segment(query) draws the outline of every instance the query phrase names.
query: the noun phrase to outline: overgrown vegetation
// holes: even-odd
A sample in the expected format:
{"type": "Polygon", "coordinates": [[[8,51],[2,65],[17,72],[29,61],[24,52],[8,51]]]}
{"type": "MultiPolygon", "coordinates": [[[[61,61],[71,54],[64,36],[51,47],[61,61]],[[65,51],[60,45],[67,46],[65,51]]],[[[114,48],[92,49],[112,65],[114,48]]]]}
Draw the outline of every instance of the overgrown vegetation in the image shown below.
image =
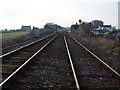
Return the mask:
{"type": "Polygon", "coordinates": [[[118,53],[119,55],[120,51],[120,41],[119,41],[115,39],[111,39],[104,37],[98,37],[100,38],[93,37],[89,37],[84,34],[85,35],[82,34],[81,36],[80,33],[81,35],[80,31],[73,31],[71,34],[72,36],[78,39],[81,39],[87,42],[102,48],[105,49],[112,51],[114,53],[118,53]]]}
{"type": "Polygon", "coordinates": [[[79,30],[79,35],[83,36],[87,36],[85,35],[89,36],[91,34],[90,30],[91,31],[93,27],[91,23],[92,22],[84,22],[83,20],[83,23],[81,19],[77,21],[79,21],[79,25],[76,21],[76,24],[71,25],[71,31],[77,30],[78,32],[79,30]]]}
{"type": "Polygon", "coordinates": [[[71,25],[71,29],[72,35],[73,33],[76,38],[80,38],[90,43],[95,44],[95,45],[105,49],[107,49],[113,52],[119,53],[120,51],[120,40],[116,39],[117,35],[119,30],[115,32],[110,32],[110,33],[109,32],[105,33],[104,34],[100,36],[101,35],[97,36],[93,35],[92,31],[97,28],[99,28],[99,26],[103,26],[103,22],[100,20],[94,20],[91,22],[82,22],[81,18],[79,21],[78,19],[79,24],[76,23],[76,24],[71,25]],[[94,23],[98,22],[97,23],[97,24],[94,23]],[[108,33],[109,33],[108,35],[107,33],[108,33]]]}
{"type": "MultiPolygon", "coordinates": [[[[102,49],[106,49],[116,53],[119,53],[120,51],[120,45],[117,40],[115,40],[107,38],[102,37],[98,38],[91,37],[87,38],[86,36],[86,41],[89,41],[87,42],[92,43],[98,46],[104,48],[102,49]]],[[[85,37],[84,36],[84,38],[85,38],[85,37]]]]}

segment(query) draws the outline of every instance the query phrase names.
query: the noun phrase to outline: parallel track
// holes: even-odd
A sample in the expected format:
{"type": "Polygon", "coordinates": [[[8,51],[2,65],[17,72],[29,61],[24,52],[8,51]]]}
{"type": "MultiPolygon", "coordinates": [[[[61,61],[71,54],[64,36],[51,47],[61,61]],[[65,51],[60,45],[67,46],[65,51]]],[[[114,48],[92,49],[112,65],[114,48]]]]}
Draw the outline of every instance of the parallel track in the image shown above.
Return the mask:
{"type": "MultiPolygon", "coordinates": [[[[35,45],[34,44],[43,40],[50,37],[51,36],[55,34],[50,34],[52,35],[49,35],[40,39],[36,40],[32,42],[22,46],[18,48],[13,50],[6,53],[3,53],[1,56],[0,54],[0,58],[1,58],[15,52],[25,48],[31,45],[35,45]]],[[[3,52],[5,52],[4,50],[3,52]]]]}
{"type": "Polygon", "coordinates": [[[22,90],[34,89],[32,90],[36,89],[47,90],[45,89],[54,90],[64,90],[62,89],[68,90],[79,90],[79,88],[77,89],[78,85],[76,85],[75,80],[73,74],[73,70],[72,72],[71,67],[67,53],[65,47],[64,38],[63,40],[63,35],[59,35],[61,36],[55,37],[48,42],[39,50],[31,57],[24,63],[19,67],[6,79],[0,84],[0,86],[3,86],[3,90],[7,90],[9,87],[9,90],[19,90],[24,89],[22,90]],[[53,51],[52,53],[50,52],[53,51]]]}
{"type": "MultiPolygon", "coordinates": [[[[1,87],[3,86],[3,90],[13,90],[29,90],[27,89],[34,90],[45,90],[55,90],[119,90],[120,88],[120,81],[119,83],[120,78],[120,74],[103,61],[97,56],[83,45],[75,39],[69,36],[64,34],[65,35],[56,36],[52,38],[42,45],[42,47],[34,53],[31,57],[25,59],[27,59],[27,60],[11,74],[0,84],[0,88],[1,87]]],[[[7,63],[7,59],[5,59],[4,63],[7,63]]],[[[38,48],[39,45],[34,46],[38,48]]],[[[17,56],[15,58],[19,59],[19,57],[17,56]]],[[[15,64],[18,62],[14,63],[12,61],[11,63],[15,64]]],[[[14,55],[18,55],[20,55],[18,53],[14,55]]],[[[11,55],[9,57],[7,57],[8,59],[11,55]]]]}
{"type": "Polygon", "coordinates": [[[7,77],[15,70],[23,63],[29,58],[36,52],[48,41],[53,37],[56,35],[51,35],[46,37],[33,42],[19,48],[9,52],[0,56],[0,57],[2,60],[2,73],[1,71],[2,75],[2,78],[3,80],[7,77]]]}
{"type": "Polygon", "coordinates": [[[71,56],[69,49],[68,44],[66,40],[66,37],[64,35],[64,39],[67,51],[70,62],[73,73],[73,74],[75,81],[77,90],[80,90],[80,88],[76,74],[76,72],[74,68],[73,62],[71,56]]]}

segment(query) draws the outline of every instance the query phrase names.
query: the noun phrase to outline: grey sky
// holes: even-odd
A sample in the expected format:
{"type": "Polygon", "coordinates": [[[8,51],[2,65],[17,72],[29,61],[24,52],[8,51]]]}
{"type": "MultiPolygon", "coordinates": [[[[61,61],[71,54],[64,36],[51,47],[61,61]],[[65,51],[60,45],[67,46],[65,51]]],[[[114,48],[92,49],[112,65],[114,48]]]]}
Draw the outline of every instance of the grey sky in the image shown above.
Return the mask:
{"type": "Polygon", "coordinates": [[[79,22],[77,21],[80,19],[84,20],[82,21],[87,21],[89,22],[96,19],[101,20],[102,20],[106,23],[104,24],[111,24],[114,26],[118,26],[118,0],[101,0],[99,3],[99,0],[0,0],[0,29],[4,29],[6,28],[11,29],[15,29],[19,28],[23,25],[27,25],[36,26],[40,28],[44,26],[45,23],[50,22],[56,23],[62,26],[69,26],[73,23],[79,22]]]}

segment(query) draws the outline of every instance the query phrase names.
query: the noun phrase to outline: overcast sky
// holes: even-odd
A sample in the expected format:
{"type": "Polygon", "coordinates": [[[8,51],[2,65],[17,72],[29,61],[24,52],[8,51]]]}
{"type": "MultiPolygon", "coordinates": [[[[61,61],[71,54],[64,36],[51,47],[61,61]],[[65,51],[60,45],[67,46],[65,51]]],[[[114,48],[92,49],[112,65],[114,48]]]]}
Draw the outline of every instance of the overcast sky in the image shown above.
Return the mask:
{"type": "Polygon", "coordinates": [[[104,21],[105,24],[112,24],[112,26],[118,26],[118,1],[120,0],[0,0],[0,29],[6,29],[4,28],[10,29],[14,29],[21,28],[22,25],[28,25],[35,26],[41,28],[48,22],[52,22],[56,24],[58,24],[62,26],[69,26],[73,23],[79,22],[77,21],[80,19],[82,19],[84,21],[89,22],[93,20],[100,20],[104,21]]]}

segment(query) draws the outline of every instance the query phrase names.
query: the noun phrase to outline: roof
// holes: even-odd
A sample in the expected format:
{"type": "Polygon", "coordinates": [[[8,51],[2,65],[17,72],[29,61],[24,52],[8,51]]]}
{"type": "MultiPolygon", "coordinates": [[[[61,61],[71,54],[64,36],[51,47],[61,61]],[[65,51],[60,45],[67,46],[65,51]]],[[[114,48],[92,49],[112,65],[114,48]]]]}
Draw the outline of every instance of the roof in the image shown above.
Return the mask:
{"type": "Polygon", "coordinates": [[[111,27],[111,25],[104,25],[101,27],[111,27]]]}
{"type": "Polygon", "coordinates": [[[24,27],[31,28],[31,26],[22,26],[22,29],[24,27]]]}

